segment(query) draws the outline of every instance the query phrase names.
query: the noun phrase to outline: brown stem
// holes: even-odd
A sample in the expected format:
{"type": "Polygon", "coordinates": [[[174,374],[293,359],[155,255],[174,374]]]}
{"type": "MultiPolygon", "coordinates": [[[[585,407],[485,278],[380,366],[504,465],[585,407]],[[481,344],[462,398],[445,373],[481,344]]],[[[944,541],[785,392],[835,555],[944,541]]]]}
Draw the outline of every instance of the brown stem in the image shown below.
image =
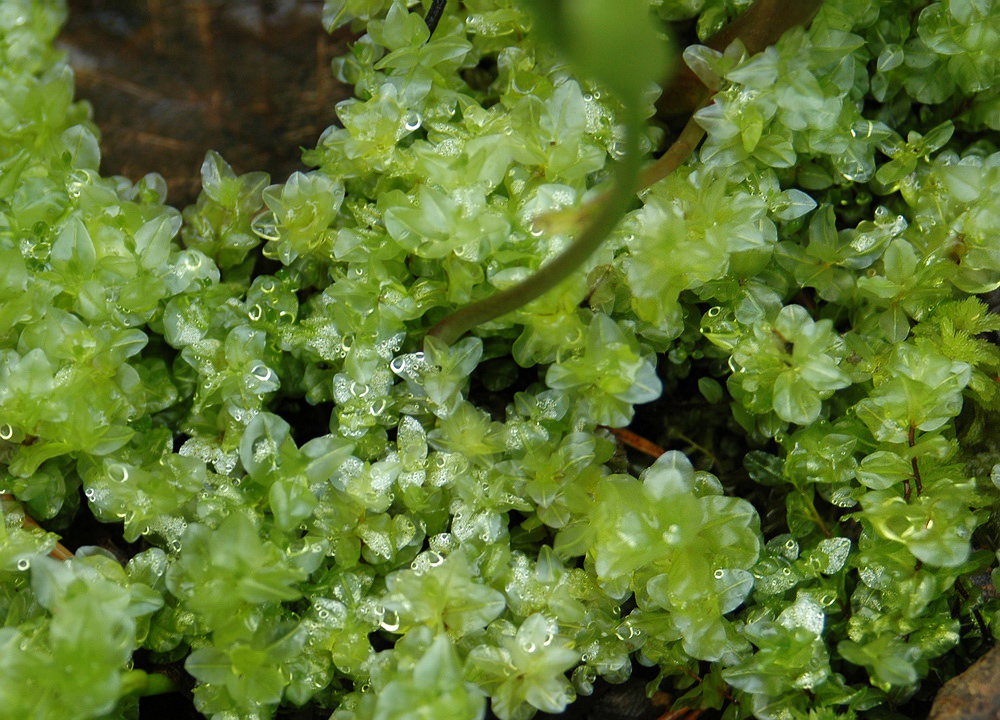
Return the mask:
{"type": "MultiPolygon", "coordinates": [[[[721,52],[734,40],[739,39],[751,55],[762,51],[779,40],[783,33],[797,25],[807,26],[822,5],[822,0],[756,0],[748,10],[706,41],[705,46],[721,52]]],[[[710,92],[688,66],[680,62],[676,72],[665,88],[656,106],[662,116],[677,117],[693,111],[710,97],[710,92]]]]}
{"type": "MultiPolygon", "coordinates": [[[[551,290],[576,269],[596,250],[624,213],[629,198],[635,193],[663,179],[689,158],[705,134],[705,130],[691,116],[678,138],[661,158],[636,176],[639,159],[637,134],[640,123],[630,102],[626,104],[627,121],[626,154],[620,166],[615,186],[583,206],[566,212],[550,213],[535,219],[534,228],[551,232],[581,231],[577,241],[521,283],[459,309],[437,324],[428,334],[451,344],[472,328],[519,308],[551,290]]],[[[777,41],[787,29],[810,21],[822,4],[822,0],[757,0],[744,14],[711,39],[709,46],[723,48],[738,37],[752,55],[777,41]]],[[[696,80],[699,89],[693,94],[695,111],[711,102],[714,93],[696,80]]],[[[671,99],[674,93],[672,84],[665,89],[663,96],[671,99]]],[[[436,2],[431,10],[443,8],[444,2],[436,2]]],[[[682,65],[680,75],[687,67],[682,65]]]]}
{"type": "Polygon", "coordinates": [[[527,278],[513,286],[465,306],[448,316],[429,331],[427,335],[440,339],[450,346],[470,329],[522,307],[553,289],[580,267],[597,249],[625,213],[636,191],[641,161],[639,136],[642,124],[636,105],[625,102],[626,126],[625,155],[618,165],[614,184],[605,202],[598,207],[592,220],[569,246],[527,278]]]}
{"type": "MultiPolygon", "coordinates": [[[[55,548],[48,554],[52,557],[59,560],[65,560],[74,557],[73,553],[59,542],[57,542],[55,548]]],[[[22,528],[37,528],[42,529],[38,522],[25,513],[23,517],[22,524],[22,528]]],[[[0,494],[0,500],[16,502],[16,498],[12,495],[8,494],[0,494]]]]}
{"type": "MultiPolygon", "coordinates": [[[[917,458],[914,454],[911,458],[911,466],[916,490],[918,497],[922,492],[922,481],[917,458]]],[[[909,427],[908,436],[908,444],[911,449],[915,446],[915,425],[911,423],[909,427]]],[[[909,485],[909,481],[904,481],[904,495],[907,502],[910,496],[909,485]]]]}
{"type": "MultiPolygon", "coordinates": [[[[984,640],[992,637],[987,627],[983,617],[978,608],[972,606],[970,609],[984,640]]],[[[964,587],[960,578],[956,578],[955,583],[956,590],[964,601],[968,601],[970,596],[964,587]]]]}
{"type": "MultiPolygon", "coordinates": [[[[682,165],[691,155],[705,134],[705,130],[692,117],[688,121],[679,136],[666,152],[654,163],[640,172],[637,190],[645,189],[666,177],[682,165]]],[[[593,198],[582,206],[544,213],[533,220],[533,227],[554,234],[562,233],[580,226],[590,221],[607,203],[613,190],[608,190],[593,198]]],[[[710,102],[706,100],[702,106],[707,106],[710,102]]]]}

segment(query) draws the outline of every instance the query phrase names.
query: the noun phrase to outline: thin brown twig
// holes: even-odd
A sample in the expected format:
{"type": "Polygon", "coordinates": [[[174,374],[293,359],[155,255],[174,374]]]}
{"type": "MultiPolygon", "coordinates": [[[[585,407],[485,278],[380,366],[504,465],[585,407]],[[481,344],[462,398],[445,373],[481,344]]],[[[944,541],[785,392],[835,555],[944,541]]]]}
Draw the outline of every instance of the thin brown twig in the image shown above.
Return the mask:
{"type": "MultiPolygon", "coordinates": [[[[666,177],[682,165],[692,154],[706,133],[705,129],[698,124],[692,115],[678,137],[666,152],[652,164],[640,172],[636,192],[644,190],[666,177]]],[[[533,220],[533,227],[555,235],[586,224],[608,201],[612,190],[607,190],[580,206],[541,214],[533,220]]],[[[698,109],[705,107],[712,101],[709,97],[698,109]]]]}
{"type": "MultiPolygon", "coordinates": [[[[65,560],[74,557],[74,553],[57,541],[55,548],[48,554],[52,557],[59,560],[65,560]]],[[[26,513],[23,515],[22,528],[38,528],[44,530],[35,519],[26,513]]],[[[15,496],[8,494],[0,494],[0,500],[17,502],[15,496]]]]}

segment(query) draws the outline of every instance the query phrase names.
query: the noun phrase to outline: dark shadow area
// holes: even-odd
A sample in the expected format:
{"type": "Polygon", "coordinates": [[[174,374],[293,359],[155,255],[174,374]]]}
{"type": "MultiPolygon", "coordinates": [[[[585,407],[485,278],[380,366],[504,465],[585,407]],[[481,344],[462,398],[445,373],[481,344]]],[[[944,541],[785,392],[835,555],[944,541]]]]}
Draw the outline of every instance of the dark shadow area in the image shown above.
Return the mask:
{"type": "Polygon", "coordinates": [[[334,79],[329,60],[344,52],[349,34],[327,35],[320,22],[323,0],[69,0],[70,16],[57,45],[67,51],[76,75],[77,97],[91,102],[101,133],[102,175],[123,175],[135,181],[151,171],[164,175],[170,189],[168,202],[179,207],[192,203],[200,189],[200,167],[207,149],[218,150],[238,173],[266,170],[275,182],[283,182],[291,172],[302,169],[299,147],[313,147],[321,132],[335,120],[335,104],[353,93],[334,79]]]}

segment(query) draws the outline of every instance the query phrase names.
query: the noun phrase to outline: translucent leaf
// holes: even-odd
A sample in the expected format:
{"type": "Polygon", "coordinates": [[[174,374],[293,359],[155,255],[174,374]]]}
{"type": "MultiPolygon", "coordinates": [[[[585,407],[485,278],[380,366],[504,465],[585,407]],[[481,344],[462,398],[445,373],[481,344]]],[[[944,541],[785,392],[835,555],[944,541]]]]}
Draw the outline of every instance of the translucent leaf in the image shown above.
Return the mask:
{"type": "Polygon", "coordinates": [[[295,476],[290,478],[280,478],[270,486],[268,495],[270,507],[274,515],[275,522],[278,527],[285,530],[291,530],[312,514],[318,503],[316,496],[311,492],[303,476],[295,476]]]}
{"type": "Polygon", "coordinates": [[[98,141],[91,130],[83,125],[75,125],[65,129],[60,138],[63,144],[67,147],[70,157],[70,162],[74,167],[83,169],[98,170],[100,165],[100,149],[98,141]]]}
{"type": "Polygon", "coordinates": [[[254,479],[262,480],[274,473],[282,465],[282,450],[291,442],[290,426],[282,417],[269,413],[258,413],[247,427],[240,442],[240,459],[248,474],[254,479]]]}
{"type": "Polygon", "coordinates": [[[79,215],[74,213],[66,222],[52,247],[51,258],[54,268],[64,271],[68,275],[67,279],[81,280],[92,273],[95,268],[97,259],[95,246],[89,232],[79,215]]]}
{"type": "Polygon", "coordinates": [[[814,389],[793,371],[787,371],[780,374],[775,381],[773,401],[773,409],[782,420],[803,425],[807,425],[816,419],[820,412],[822,404],[818,395],[814,389]]]}

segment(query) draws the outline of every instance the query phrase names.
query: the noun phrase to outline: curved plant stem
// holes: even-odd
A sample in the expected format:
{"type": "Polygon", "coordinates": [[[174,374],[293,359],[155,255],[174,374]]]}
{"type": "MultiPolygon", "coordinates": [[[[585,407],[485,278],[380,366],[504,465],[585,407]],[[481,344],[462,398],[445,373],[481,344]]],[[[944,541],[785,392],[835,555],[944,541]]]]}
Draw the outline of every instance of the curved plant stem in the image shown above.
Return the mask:
{"type": "MultiPolygon", "coordinates": [[[[642,126],[636,103],[626,102],[626,154],[618,169],[613,187],[582,206],[546,214],[535,219],[535,228],[550,232],[566,232],[581,229],[581,233],[567,249],[528,278],[514,286],[466,306],[448,316],[427,333],[450,345],[471,329],[521,307],[552,289],[579,267],[600,245],[622,216],[636,191],[650,186],[667,176],[689,158],[706,132],[694,119],[694,112],[712,102],[714,94],[687,69],[688,79],[683,70],[664,94],[668,99],[680,95],[686,96],[694,110],[678,138],[656,162],[640,174],[639,137],[642,126]],[[692,87],[681,93],[684,83],[692,87]]],[[[744,14],[711,39],[709,45],[721,49],[738,37],[752,55],[776,42],[786,30],[794,26],[808,24],[822,5],[822,0],[756,0],[744,14]]],[[[438,2],[430,9],[443,8],[444,2],[438,2]]]]}
{"type": "Polygon", "coordinates": [[[641,162],[639,137],[643,124],[635,103],[626,103],[626,153],[616,171],[614,184],[595,213],[592,221],[565,250],[531,276],[514,286],[477,301],[456,311],[432,328],[428,335],[436,337],[451,345],[472,328],[508,313],[536,299],[555,287],[579,268],[601,244],[614,228],[627,209],[636,190],[641,162]]]}
{"type": "MultiPolygon", "coordinates": [[[[705,135],[705,129],[697,123],[692,115],[673,144],[658,160],[640,172],[636,191],[641,191],[660,181],[681,166],[691,155],[705,135]]],[[[534,219],[535,227],[552,233],[565,232],[580,226],[596,213],[608,199],[612,190],[597,196],[581,206],[545,213],[534,219]]],[[[711,104],[711,94],[695,110],[711,104]]]]}
{"type": "MultiPolygon", "coordinates": [[[[655,163],[644,169],[640,176],[638,190],[647,188],[666,177],[684,163],[691,155],[706,134],[705,129],[697,123],[692,115],[685,125],[677,139],[671,146],[655,163]]],[[[696,109],[707,106],[710,102],[710,98],[696,109]]]]}
{"type": "Polygon", "coordinates": [[[425,16],[425,22],[429,31],[428,41],[433,34],[444,12],[447,0],[433,0],[425,16]]]}

